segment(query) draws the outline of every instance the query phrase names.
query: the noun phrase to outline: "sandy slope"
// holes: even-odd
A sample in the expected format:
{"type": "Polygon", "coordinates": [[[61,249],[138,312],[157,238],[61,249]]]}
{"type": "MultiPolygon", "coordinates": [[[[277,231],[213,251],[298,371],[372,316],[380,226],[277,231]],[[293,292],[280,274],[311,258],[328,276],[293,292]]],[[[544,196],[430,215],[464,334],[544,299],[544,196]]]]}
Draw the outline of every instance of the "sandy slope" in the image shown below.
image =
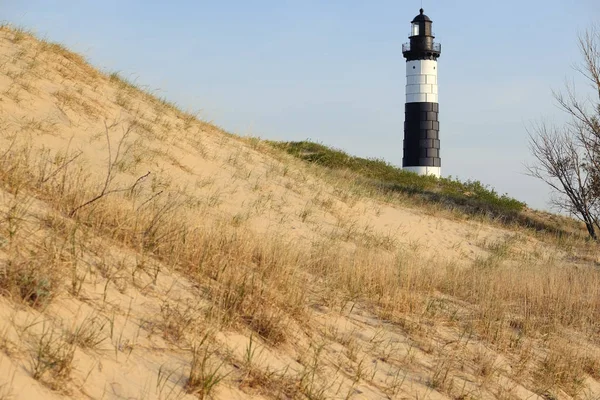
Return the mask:
{"type": "MultiPolygon", "coordinates": [[[[193,345],[212,329],[210,362],[225,377],[212,394],[221,399],[308,397],[317,398],[537,398],[530,381],[519,381],[501,352],[466,334],[447,319],[407,311],[400,324],[386,319],[368,302],[321,293],[320,281],[309,276],[303,290],[309,291],[302,318],[288,320],[285,340],[274,346],[241,324],[219,325],[204,316],[212,301],[203,285],[175,268],[99,232],[83,231],[86,245],[77,250],[77,260],[65,258],[64,286],[45,309],[31,308],[8,296],[0,297],[0,396],[10,392],[17,399],[51,398],[156,399],[197,398],[183,390],[188,378],[193,345]],[[58,343],[81,324],[96,327],[98,344],[76,344],[68,379],[33,378],[33,354],[52,331],[58,343]],[[75,294],[68,288],[70,264],[87,272],[75,294]],[[481,360],[491,359],[492,374],[479,372],[481,360]],[[251,366],[244,360],[252,344],[255,348],[251,366]],[[456,383],[448,386],[448,370],[456,383]]],[[[196,208],[185,218],[201,227],[224,223],[232,231],[254,238],[278,238],[288,246],[309,249],[315,243],[335,242],[348,249],[364,245],[379,251],[383,260],[401,249],[416,263],[465,266],[489,254],[490,244],[511,241],[511,252],[538,251],[547,259],[562,259],[564,252],[512,231],[482,222],[464,220],[449,213],[434,213],[368,197],[320,169],[308,167],[252,139],[241,140],[134,89],[118,79],[96,71],[70,53],[9,29],[0,30],[0,124],[2,149],[7,149],[14,138],[31,148],[32,157],[74,159],[69,168],[91,174],[82,184],[102,187],[109,159],[119,161],[111,187],[127,187],[147,173],[145,195],[177,193],[196,208]]],[[[22,218],[20,253],[61,245],[51,221],[68,219],[55,203],[34,191],[16,194],[2,191],[0,205],[6,216],[15,203],[29,202],[22,218]]],[[[469,309],[461,300],[440,297],[438,306],[469,309]]],[[[588,376],[589,393],[598,393],[598,383],[588,376]]],[[[13,250],[5,245],[3,259],[7,260],[13,250]]],[[[120,201],[116,196],[104,199],[106,204],[120,201]]]]}

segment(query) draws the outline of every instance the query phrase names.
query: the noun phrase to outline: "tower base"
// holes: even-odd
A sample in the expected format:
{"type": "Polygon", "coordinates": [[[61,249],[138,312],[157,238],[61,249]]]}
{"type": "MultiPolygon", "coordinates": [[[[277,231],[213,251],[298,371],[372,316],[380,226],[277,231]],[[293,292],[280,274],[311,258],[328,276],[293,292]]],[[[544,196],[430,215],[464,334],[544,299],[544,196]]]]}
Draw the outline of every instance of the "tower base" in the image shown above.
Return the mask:
{"type": "Polygon", "coordinates": [[[439,167],[423,166],[410,166],[406,167],[401,168],[407,171],[416,173],[420,175],[431,175],[440,178],[441,174],[441,168],[439,167]]]}

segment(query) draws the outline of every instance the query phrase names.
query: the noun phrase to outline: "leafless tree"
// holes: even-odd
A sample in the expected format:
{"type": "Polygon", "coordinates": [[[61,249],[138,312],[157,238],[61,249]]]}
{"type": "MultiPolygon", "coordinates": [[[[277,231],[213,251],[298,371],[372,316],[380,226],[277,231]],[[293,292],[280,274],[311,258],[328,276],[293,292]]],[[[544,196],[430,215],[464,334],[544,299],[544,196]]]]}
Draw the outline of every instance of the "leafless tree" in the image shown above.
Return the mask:
{"type": "Polygon", "coordinates": [[[578,43],[583,59],[577,70],[592,88],[592,95],[582,100],[577,96],[573,85],[567,85],[565,92],[554,92],[553,95],[557,104],[569,117],[569,122],[562,126],[558,127],[543,123],[538,124],[529,132],[531,153],[536,158],[536,163],[527,167],[529,174],[547,183],[555,192],[556,196],[553,200],[553,204],[563,211],[570,213],[583,221],[591,238],[597,241],[600,225],[600,29],[596,27],[587,31],[579,37],[578,43]]]}

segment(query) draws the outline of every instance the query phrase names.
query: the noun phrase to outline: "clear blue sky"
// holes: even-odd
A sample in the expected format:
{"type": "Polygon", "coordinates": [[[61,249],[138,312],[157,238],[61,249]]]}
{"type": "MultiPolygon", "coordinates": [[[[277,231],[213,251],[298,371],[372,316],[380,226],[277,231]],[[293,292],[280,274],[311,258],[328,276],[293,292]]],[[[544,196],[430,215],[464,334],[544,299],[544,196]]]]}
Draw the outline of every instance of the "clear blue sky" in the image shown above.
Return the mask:
{"type": "MultiPolygon", "coordinates": [[[[309,138],[361,156],[382,158],[401,166],[404,108],[405,62],[401,53],[401,44],[407,41],[410,20],[417,14],[422,1],[294,0],[219,1],[85,0],[0,0],[0,20],[25,27],[85,55],[93,64],[105,70],[116,71],[167,98],[234,133],[281,140],[301,140],[309,138]]],[[[551,100],[551,89],[562,89],[565,79],[576,76],[572,66],[579,61],[576,35],[600,20],[600,0],[472,1],[423,1],[425,12],[432,18],[438,41],[442,43],[442,55],[439,61],[440,114],[443,175],[480,180],[537,208],[547,208],[548,191],[544,185],[525,175],[524,163],[529,162],[526,127],[541,119],[561,122],[564,118],[551,100]]]]}

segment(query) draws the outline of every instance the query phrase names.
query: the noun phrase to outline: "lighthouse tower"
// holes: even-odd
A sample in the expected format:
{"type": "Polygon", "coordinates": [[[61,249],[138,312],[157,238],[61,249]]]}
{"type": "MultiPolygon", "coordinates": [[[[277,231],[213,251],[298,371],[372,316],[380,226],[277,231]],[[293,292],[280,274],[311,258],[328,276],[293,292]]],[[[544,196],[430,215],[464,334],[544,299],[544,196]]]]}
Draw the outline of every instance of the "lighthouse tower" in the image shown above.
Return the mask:
{"type": "Polygon", "coordinates": [[[441,45],[434,42],[431,19],[424,14],[424,10],[420,8],[420,14],[413,19],[411,29],[410,42],[403,44],[403,54],[406,59],[406,77],[407,75],[405,114],[403,160],[403,169],[423,175],[433,175],[439,178],[441,170],[438,111],[437,60],[441,53],[441,45]]]}

